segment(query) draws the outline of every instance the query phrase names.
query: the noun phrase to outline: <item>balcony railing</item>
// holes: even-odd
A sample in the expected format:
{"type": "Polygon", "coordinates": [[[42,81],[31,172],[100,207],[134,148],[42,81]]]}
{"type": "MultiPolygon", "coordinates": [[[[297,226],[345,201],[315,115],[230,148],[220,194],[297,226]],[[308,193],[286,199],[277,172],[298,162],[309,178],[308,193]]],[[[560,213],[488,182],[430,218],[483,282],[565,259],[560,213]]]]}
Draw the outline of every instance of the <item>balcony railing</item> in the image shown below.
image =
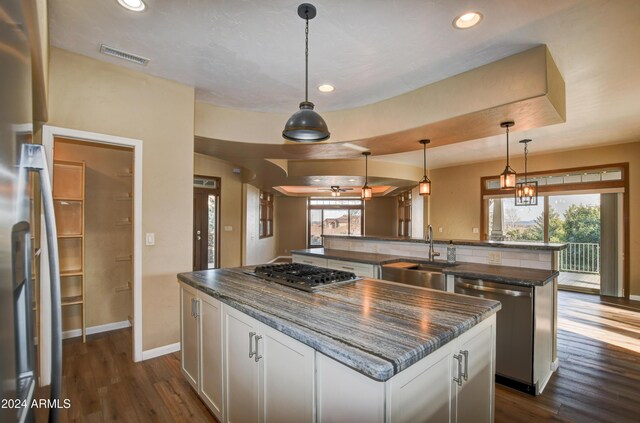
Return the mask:
{"type": "Polygon", "coordinates": [[[600,245],[596,243],[568,243],[568,248],[560,252],[560,271],[565,271],[600,274],[600,245]]]}

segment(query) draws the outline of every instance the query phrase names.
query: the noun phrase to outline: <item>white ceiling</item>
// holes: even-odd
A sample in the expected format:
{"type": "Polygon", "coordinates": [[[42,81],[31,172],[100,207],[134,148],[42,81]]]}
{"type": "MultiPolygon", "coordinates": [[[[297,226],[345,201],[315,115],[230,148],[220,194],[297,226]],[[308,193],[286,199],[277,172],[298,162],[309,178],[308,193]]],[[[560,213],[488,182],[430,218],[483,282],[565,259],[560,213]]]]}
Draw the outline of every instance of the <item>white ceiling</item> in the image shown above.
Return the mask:
{"type": "MultiPolygon", "coordinates": [[[[513,142],[526,136],[535,139],[530,149],[537,152],[575,148],[579,146],[636,141],[640,138],[640,0],[511,0],[454,1],[450,0],[316,0],[318,16],[310,22],[310,97],[319,112],[354,107],[379,101],[499,59],[540,44],[547,44],[566,83],[567,123],[514,134],[513,142]],[[467,10],[480,10],[485,18],[478,27],[463,31],[453,29],[451,23],[455,16],[467,10]],[[337,88],[333,94],[321,94],[314,88],[321,83],[333,83],[337,88]]],[[[121,8],[115,0],[50,0],[51,43],[55,46],[194,86],[198,100],[225,107],[274,112],[294,112],[304,93],[304,21],[297,16],[298,1],[146,0],[148,10],[137,14],[121,8]],[[102,43],[150,58],[149,66],[143,67],[101,55],[98,48],[102,43]]],[[[504,137],[491,138],[434,148],[429,161],[436,167],[503,157],[504,137]]],[[[384,157],[399,162],[421,165],[421,155],[413,152],[384,157]]]]}

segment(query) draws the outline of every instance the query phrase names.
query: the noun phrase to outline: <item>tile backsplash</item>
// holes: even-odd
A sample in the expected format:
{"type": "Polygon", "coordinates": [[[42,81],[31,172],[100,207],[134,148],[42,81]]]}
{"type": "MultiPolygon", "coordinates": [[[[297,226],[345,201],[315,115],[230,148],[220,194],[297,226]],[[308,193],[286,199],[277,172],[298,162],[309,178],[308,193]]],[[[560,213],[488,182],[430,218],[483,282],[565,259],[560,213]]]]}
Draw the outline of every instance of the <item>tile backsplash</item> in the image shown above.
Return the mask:
{"type": "MultiPolygon", "coordinates": [[[[456,246],[456,261],[464,262],[507,266],[551,270],[557,260],[553,260],[554,251],[544,251],[524,249],[471,246],[456,246]]],[[[424,259],[428,258],[428,245],[423,243],[392,241],[368,240],[353,240],[341,238],[324,238],[324,247],[328,249],[344,250],[412,257],[424,259]]],[[[435,251],[440,253],[439,259],[446,260],[446,245],[439,244],[434,246],[435,251]]]]}

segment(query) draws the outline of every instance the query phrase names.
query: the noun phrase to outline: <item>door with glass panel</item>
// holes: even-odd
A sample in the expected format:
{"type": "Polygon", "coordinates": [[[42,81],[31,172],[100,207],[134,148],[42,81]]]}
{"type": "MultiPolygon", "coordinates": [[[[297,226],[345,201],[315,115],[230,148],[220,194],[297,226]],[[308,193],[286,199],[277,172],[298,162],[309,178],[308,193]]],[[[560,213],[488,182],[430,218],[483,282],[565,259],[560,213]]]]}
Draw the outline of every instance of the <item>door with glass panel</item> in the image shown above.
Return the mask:
{"type": "Polygon", "coordinates": [[[363,207],[362,200],[357,198],[326,199],[324,198],[310,198],[308,207],[309,217],[308,244],[310,248],[322,246],[322,235],[362,235],[363,207]]]}
{"type": "Polygon", "coordinates": [[[194,180],[193,217],[193,270],[204,270],[219,267],[219,246],[220,198],[220,179],[211,177],[202,177],[196,176],[194,180]]]}

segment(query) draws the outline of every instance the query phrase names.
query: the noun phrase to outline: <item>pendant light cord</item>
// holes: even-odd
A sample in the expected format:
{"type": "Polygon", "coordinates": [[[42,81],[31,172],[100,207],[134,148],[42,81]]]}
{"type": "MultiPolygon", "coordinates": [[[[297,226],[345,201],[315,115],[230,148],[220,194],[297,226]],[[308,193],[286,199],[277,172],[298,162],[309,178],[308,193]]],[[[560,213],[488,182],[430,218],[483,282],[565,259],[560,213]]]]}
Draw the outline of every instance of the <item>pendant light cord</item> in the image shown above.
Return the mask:
{"type": "Polygon", "coordinates": [[[306,18],[305,41],[305,102],[308,102],[308,59],[309,51],[308,46],[309,24],[308,11],[305,12],[306,18]]]}
{"type": "Polygon", "coordinates": [[[507,148],[507,167],[509,167],[509,126],[506,127],[506,128],[507,148]]]}
{"type": "Polygon", "coordinates": [[[426,179],[426,144],[427,143],[423,144],[423,170],[424,176],[426,179]]]}
{"type": "Polygon", "coordinates": [[[528,180],[528,175],[527,164],[528,158],[527,160],[528,152],[528,143],[525,143],[524,153],[525,159],[525,184],[527,184],[528,180]]]}
{"type": "Polygon", "coordinates": [[[368,184],[368,155],[365,155],[365,186],[369,185],[368,184]]]}

